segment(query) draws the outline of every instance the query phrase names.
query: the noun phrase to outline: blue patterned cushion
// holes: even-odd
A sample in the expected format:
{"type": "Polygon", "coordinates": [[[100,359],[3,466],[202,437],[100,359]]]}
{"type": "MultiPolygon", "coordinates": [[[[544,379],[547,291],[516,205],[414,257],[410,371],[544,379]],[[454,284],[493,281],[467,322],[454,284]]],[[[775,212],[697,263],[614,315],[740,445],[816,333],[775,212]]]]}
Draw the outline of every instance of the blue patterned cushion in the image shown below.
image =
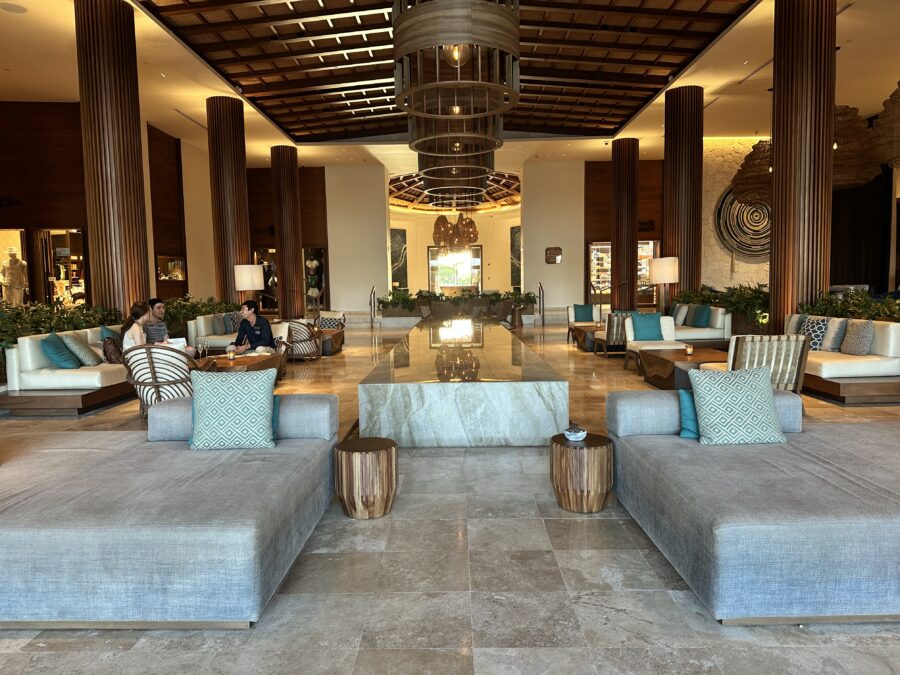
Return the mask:
{"type": "Polygon", "coordinates": [[[193,417],[193,430],[190,446],[195,449],[271,448],[275,446],[273,434],[273,394],[277,373],[276,368],[259,371],[227,373],[192,371],[191,378],[194,394],[192,401],[193,417]]]}
{"type": "Polygon", "coordinates": [[[817,318],[808,317],[804,321],[799,330],[799,334],[810,336],[810,351],[821,351],[828,324],[828,318],[817,318]]]}
{"type": "Polygon", "coordinates": [[[726,372],[690,370],[689,376],[693,389],[693,396],[698,419],[701,444],[764,444],[785,442],[775,404],[770,371],[767,367],[726,372]]]}
{"type": "Polygon", "coordinates": [[[52,332],[40,341],[41,350],[54,367],[61,369],[76,369],[82,366],[81,361],[70,351],[62,340],[55,332],[52,332]]]}
{"type": "Polygon", "coordinates": [[[659,341],[663,340],[661,328],[661,317],[660,313],[646,313],[634,312],[631,314],[635,341],[659,341]]]}
{"type": "Polygon", "coordinates": [[[679,396],[681,424],[680,437],[690,439],[700,439],[697,414],[692,391],[683,389],[678,389],[679,396]]]}

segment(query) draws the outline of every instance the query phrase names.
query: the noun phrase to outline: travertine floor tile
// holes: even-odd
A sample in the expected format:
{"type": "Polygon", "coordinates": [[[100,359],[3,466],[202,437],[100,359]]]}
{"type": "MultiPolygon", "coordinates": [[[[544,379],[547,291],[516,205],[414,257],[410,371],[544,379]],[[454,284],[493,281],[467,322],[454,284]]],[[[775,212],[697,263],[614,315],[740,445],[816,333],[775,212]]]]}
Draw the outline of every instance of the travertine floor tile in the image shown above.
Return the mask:
{"type": "Polygon", "coordinates": [[[476,647],[507,648],[532,647],[585,647],[586,643],[569,596],[564,592],[517,593],[502,592],[472,592],[472,619],[476,647]]]}
{"type": "Polygon", "coordinates": [[[596,675],[596,670],[593,663],[590,650],[585,648],[475,648],[474,653],[476,675],[514,674],[519,675],[552,675],[563,672],[567,675],[596,675]]]}
{"type": "Polygon", "coordinates": [[[498,551],[472,550],[469,555],[469,562],[471,573],[471,586],[473,591],[490,591],[523,593],[545,591],[562,591],[566,588],[552,551],[498,551]]]}
{"type": "Polygon", "coordinates": [[[361,649],[358,653],[353,674],[358,675],[422,675],[426,674],[443,675],[471,675],[473,671],[473,662],[471,650],[430,649],[361,649]]]}

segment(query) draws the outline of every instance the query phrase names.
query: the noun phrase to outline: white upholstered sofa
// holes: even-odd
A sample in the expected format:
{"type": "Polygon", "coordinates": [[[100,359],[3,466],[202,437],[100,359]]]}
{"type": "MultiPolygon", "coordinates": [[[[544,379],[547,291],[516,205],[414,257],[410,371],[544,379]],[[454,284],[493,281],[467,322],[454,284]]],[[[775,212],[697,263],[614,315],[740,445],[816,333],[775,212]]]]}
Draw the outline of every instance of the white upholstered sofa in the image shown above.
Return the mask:
{"type": "Polygon", "coordinates": [[[681,316],[682,324],[677,323],[679,317],[675,317],[675,339],[679,341],[688,341],[692,342],[704,340],[712,340],[721,341],[730,339],[732,332],[732,314],[720,307],[711,307],[710,319],[708,327],[694,327],[683,324],[685,311],[681,316]]]}
{"type": "MultiPolygon", "coordinates": [[[[41,340],[47,337],[47,333],[17,338],[17,346],[6,350],[6,360],[8,391],[31,390],[90,390],[125,383],[127,379],[126,368],[120,364],[102,363],[96,366],[84,366],[74,369],[62,369],[54,367],[41,348],[41,340]]],[[[89,344],[98,349],[101,343],[101,328],[96,328],[62,332],[59,334],[80,334],[89,344]]],[[[112,326],[112,330],[119,331],[121,326],[112,326]]]]}
{"type": "MultiPolygon", "coordinates": [[[[207,342],[211,350],[222,351],[237,338],[237,331],[216,333],[216,325],[221,319],[224,323],[224,314],[199,315],[196,319],[187,322],[187,329],[188,335],[187,340],[189,345],[195,346],[201,341],[207,342]]],[[[282,322],[276,323],[272,322],[272,332],[274,337],[282,337],[284,341],[288,339],[288,322],[282,322]]]]}

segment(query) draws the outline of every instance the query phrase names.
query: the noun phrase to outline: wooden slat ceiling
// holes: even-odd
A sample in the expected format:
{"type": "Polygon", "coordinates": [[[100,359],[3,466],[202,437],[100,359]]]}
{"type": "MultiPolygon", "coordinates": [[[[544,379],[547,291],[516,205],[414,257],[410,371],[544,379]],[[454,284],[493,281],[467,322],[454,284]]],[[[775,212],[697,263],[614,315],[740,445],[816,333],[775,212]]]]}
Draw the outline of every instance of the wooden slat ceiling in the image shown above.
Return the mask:
{"type": "MultiPolygon", "coordinates": [[[[406,132],[406,116],[394,104],[391,16],[391,0],[142,0],[142,5],[240,90],[297,142],[334,141],[406,132]]],[[[756,0],[521,0],[521,101],[505,118],[506,130],[546,135],[605,136],[613,135],[720,34],[754,4],[756,0]]]]}
{"type": "MultiPolygon", "coordinates": [[[[389,181],[389,205],[416,211],[451,211],[460,209],[437,209],[430,204],[430,196],[425,193],[422,178],[418,173],[391,177],[389,181]]],[[[488,187],[483,200],[478,206],[471,209],[477,211],[488,211],[510,206],[515,206],[521,204],[521,180],[517,173],[494,172],[488,176],[488,187]]]]}

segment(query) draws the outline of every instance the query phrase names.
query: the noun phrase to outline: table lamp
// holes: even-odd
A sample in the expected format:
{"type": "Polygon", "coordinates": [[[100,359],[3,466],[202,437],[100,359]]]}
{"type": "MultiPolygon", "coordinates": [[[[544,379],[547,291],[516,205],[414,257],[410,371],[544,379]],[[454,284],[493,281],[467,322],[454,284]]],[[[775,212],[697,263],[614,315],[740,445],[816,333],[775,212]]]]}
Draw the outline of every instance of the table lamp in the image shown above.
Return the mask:
{"type": "Polygon", "coordinates": [[[659,298],[659,305],[661,313],[665,313],[668,303],[668,284],[677,283],[679,279],[678,261],[677,257],[665,257],[661,258],[654,258],[649,260],[649,283],[662,286],[659,298]]]}
{"type": "Polygon", "coordinates": [[[263,265],[234,265],[235,290],[239,292],[248,291],[256,292],[265,288],[263,269],[263,265]]]}

